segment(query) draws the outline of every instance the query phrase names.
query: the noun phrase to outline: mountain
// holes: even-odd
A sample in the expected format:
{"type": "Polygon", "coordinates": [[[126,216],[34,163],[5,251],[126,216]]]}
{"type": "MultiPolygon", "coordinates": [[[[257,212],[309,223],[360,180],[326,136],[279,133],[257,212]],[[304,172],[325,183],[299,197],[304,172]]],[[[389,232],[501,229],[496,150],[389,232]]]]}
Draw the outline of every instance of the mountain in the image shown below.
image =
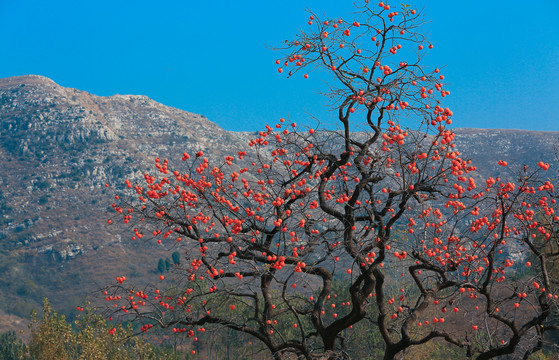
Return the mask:
{"type": "MultiPolygon", "coordinates": [[[[88,294],[122,274],[131,277],[151,276],[156,270],[159,259],[169,256],[168,252],[153,244],[130,240],[130,232],[120,226],[107,226],[114,190],[123,188],[123,179],[140,179],[147,170],[151,171],[154,157],[159,156],[177,164],[185,151],[191,154],[201,150],[211,159],[221,159],[242,149],[250,134],[226,131],[202,116],[165,106],[141,95],[118,95],[102,97],[79,90],[61,87],[48,78],[32,75],[0,79],[0,312],[11,314],[9,324],[1,320],[9,317],[0,316],[0,330],[18,324],[13,315],[27,317],[30,310],[39,306],[42,296],[48,296],[55,308],[72,309],[88,294]]],[[[456,146],[466,158],[470,157],[477,166],[480,177],[494,176],[506,170],[496,164],[498,160],[505,160],[512,164],[533,164],[541,160],[557,162],[558,132],[541,132],[510,130],[457,129],[456,146]]]]}
{"type": "Polygon", "coordinates": [[[201,150],[214,159],[237,152],[236,147],[247,142],[244,135],[225,131],[202,116],[162,105],[144,96],[129,95],[97,96],[79,90],[61,87],[48,78],[37,76],[22,76],[0,80],[0,204],[0,310],[27,317],[30,309],[40,304],[42,296],[48,295],[58,307],[75,304],[84,296],[84,290],[94,290],[93,284],[103,284],[121,273],[143,276],[157,267],[159,256],[170,256],[144,244],[127,245],[129,232],[106,226],[114,189],[106,189],[105,183],[121,189],[125,178],[136,179],[152,168],[155,156],[170,156],[170,160],[178,162],[184,151],[192,154],[201,150]]]}
{"type": "MultiPolygon", "coordinates": [[[[499,160],[507,161],[513,169],[526,165],[533,167],[540,161],[556,164],[559,162],[559,132],[553,132],[495,129],[473,129],[464,128],[455,130],[456,135],[455,142],[457,148],[478,167],[478,173],[486,177],[491,176],[499,176],[505,171],[503,167],[498,165],[499,160]]],[[[556,165],[549,169],[548,176],[555,178],[558,170],[556,165]]]]}

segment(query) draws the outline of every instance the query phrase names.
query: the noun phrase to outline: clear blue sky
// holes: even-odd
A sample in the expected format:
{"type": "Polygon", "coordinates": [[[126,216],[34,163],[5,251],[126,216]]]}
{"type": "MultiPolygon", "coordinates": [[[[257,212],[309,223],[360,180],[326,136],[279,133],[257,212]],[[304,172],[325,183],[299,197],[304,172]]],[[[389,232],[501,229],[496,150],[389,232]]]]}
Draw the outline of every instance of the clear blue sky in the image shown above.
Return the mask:
{"type": "MultiPolygon", "coordinates": [[[[32,73],[47,76],[63,86],[77,88],[97,95],[144,94],[164,104],[204,115],[224,128],[232,130],[260,130],[266,123],[273,124],[281,117],[308,124],[311,115],[331,124],[332,116],[324,107],[324,100],[316,91],[326,89],[319,76],[287,78],[278,74],[274,61],[278,55],[266,47],[278,46],[305,26],[308,18],[303,9],[311,8],[318,14],[351,19],[351,0],[215,1],[193,0],[146,1],[108,0],[85,1],[67,0],[0,0],[0,78],[32,73]]],[[[446,103],[453,110],[455,127],[510,128],[559,131],[559,1],[485,1],[409,0],[408,3],[424,9],[425,19],[432,21],[424,28],[435,47],[427,61],[431,66],[443,66],[451,94],[446,103]]],[[[400,0],[388,3],[399,6],[400,0]]]]}

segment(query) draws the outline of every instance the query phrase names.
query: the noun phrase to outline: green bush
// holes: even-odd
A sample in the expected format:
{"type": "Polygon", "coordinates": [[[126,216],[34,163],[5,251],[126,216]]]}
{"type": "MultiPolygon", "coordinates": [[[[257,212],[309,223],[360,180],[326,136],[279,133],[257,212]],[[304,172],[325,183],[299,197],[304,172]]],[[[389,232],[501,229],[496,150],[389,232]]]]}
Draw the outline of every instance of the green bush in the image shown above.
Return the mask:
{"type": "Polygon", "coordinates": [[[0,360],[8,360],[25,359],[29,359],[26,345],[22,341],[18,339],[16,334],[13,330],[5,333],[0,334],[0,360]]]}
{"type": "Polygon", "coordinates": [[[127,360],[135,359],[146,360],[165,358],[167,354],[161,354],[151,345],[134,336],[131,326],[125,327],[121,325],[112,326],[100,315],[87,310],[75,320],[75,326],[67,322],[64,316],[51,309],[49,301],[44,298],[43,305],[43,314],[40,319],[35,312],[32,316],[30,327],[31,333],[31,339],[29,345],[29,353],[32,359],[37,360],[127,360]]]}

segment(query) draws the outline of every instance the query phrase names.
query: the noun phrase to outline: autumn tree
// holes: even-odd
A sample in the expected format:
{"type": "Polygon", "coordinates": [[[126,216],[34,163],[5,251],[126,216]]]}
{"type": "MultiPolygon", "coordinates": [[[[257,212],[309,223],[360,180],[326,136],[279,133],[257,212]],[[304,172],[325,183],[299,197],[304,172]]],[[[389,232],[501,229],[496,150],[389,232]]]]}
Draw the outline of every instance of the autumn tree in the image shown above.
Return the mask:
{"type": "Polygon", "coordinates": [[[146,173],[142,182],[126,181],[130,197],[123,196],[112,206],[126,224],[133,225],[135,239],[150,239],[183,256],[170,273],[159,275],[158,286],[134,285],[123,275],[103,292],[112,315],[140,321],[143,333],[157,325],[199,341],[209,332],[226,328],[250,335],[264,345],[275,359],[349,359],[352,348],[375,344],[367,356],[380,353],[387,359],[394,359],[406,350],[436,340],[458,348],[467,356],[483,359],[514,353],[529,354],[542,348],[545,333],[556,328],[550,321],[557,314],[555,288],[547,267],[557,250],[546,241],[558,241],[552,183],[541,182],[539,175],[550,165],[521,169],[511,179],[485,178],[482,185],[473,165],[461,157],[450,128],[453,112],[442,104],[448,93],[441,70],[424,65],[424,55],[432,46],[419,31],[422,20],[419,12],[406,5],[396,9],[385,3],[371,5],[366,1],[357,4],[358,13],[349,20],[338,18],[321,19],[311,12],[307,29],[279,49],[283,57],[277,60],[279,73],[309,77],[313,72],[330,79],[328,95],[340,129],[304,128],[283,119],[261,131],[245,149],[212,164],[203,152],[184,154],[180,165],[156,158],[154,173],[146,173]],[[367,326],[376,338],[354,340],[352,329],[367,326]],[[521,264],[529,252],[538,259],[523,273],[521,264]],[[544,242],[533,242],[534,234],[543,236],[544,242]],[[334,288],[335,281],[345,286],[334,288]]]}

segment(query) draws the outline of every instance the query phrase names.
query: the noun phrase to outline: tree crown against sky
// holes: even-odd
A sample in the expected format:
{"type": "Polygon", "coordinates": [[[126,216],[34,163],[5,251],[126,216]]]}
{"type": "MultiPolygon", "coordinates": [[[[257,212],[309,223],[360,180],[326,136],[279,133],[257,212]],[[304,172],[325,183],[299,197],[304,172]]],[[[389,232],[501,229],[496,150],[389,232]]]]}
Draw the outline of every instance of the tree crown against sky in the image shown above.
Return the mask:
{"type": "Polygon", "coordinates": [[[403,351],[436,340],[462,349],[465,355],[485,359],[514,352],[525,354],[540,350],[549,332],[556,329],[557,299],[553,277],[558,237],[554,186],[541,175],[550,167],[545,161],[511,170],[509,176],[475,179],[475,165],[462,158],[450,127],[454,113],[442,103],[449,94],[441,70],[424,65],[424,55],[433,45],[421,34],[422,16],[415,8],[363,1],[355,5],[357,13],[351,19],[323,17],[310,12],[307,29],[283,44],[283,57],[277,61],[279,73],[305,77],[321,70],[329,79],[329,97],[341,127],[338,131],[311,128],[304,130],[283,118],[257,135],[244,150],[213,163],[201,152],[183,155],[184,164],[176,165],[157,158],[154,173],[146,173],[142,183],[125,182],[132,197],[122,197],[113,207],[125,224],[132,225],[135,240],[148,238],[181,253],[183,257],[171,273],[159,275],[159,286],[135,285],[123,275],[104,291],[111,315],[140,321],[142,333],[157,325],[198,340],[206,332],[226,328],[254,336],[276,358],[346,358],[363,344],[350,336],[354,326],[364,326],[378,335],[379,345],[371,351],[380,351],[386,360],[394,358],[403,351]]]}

